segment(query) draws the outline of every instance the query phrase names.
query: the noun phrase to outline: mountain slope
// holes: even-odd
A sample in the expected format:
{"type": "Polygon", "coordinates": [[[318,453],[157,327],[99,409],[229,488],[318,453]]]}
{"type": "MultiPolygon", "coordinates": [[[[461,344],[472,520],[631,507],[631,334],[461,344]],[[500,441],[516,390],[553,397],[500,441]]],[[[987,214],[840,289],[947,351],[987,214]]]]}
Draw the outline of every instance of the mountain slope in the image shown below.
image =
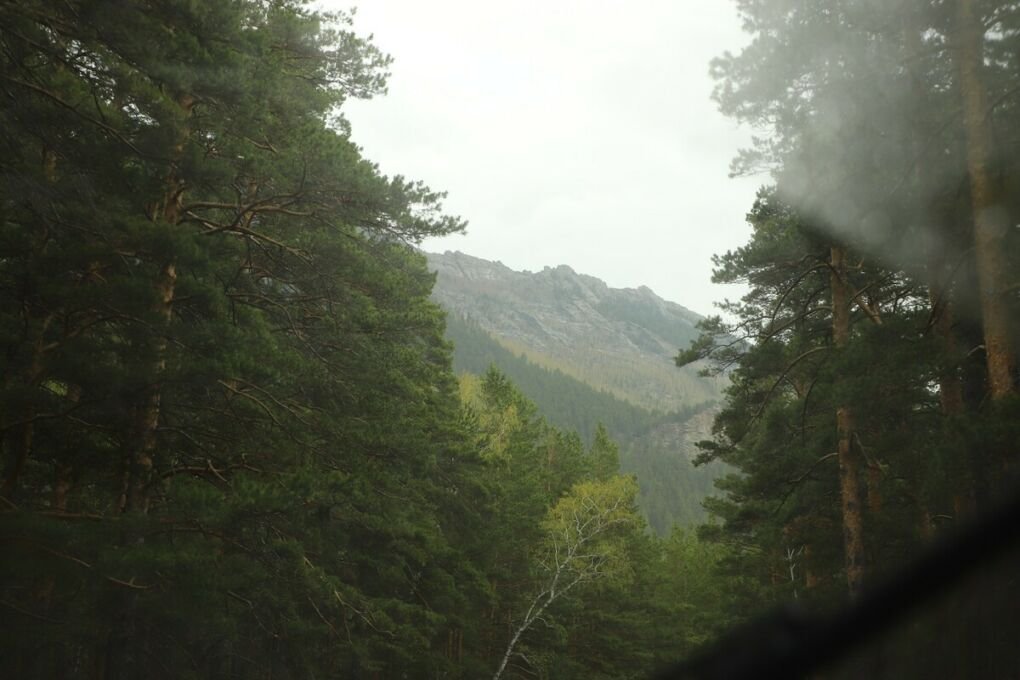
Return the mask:
{"type": "MultiPolygon", "coordinates": [[[[455,344],[454,368],[457,373],[483,374],[494,364],[537,406],[549,423],[558,428],[577,431],[589,446],[595,429],[600,422],[606,426],[617,440],[631,438],[650,429],[664,415],[622,400],[608,392],[598,390],[558,370],[550,370],[533,363],[524,356],[516,355],[499,343],[477,324],[453,312],[447,315],[447,337],[455,344]]],[[[694,411],[685,411],[682,417],[690,416],[694,411]]]]}
{"type": "MultiPolygon", "coordinates": [[[[493,364],[508,376],[556,428],[577,431],[589,443],[597,423],[603,423],[620,446],[621,470],[636,475],[641,489],[639,503],[652,529],[665,535],[674,524],[690,525],[706,518],[700,502],[713,490],[712,481],[722,472],[719,466],[694,467],[691,461],[696,452],[694,442],[709,436],[714,407],[710,398],[686,403],[679,399],[668,400],[675,407],[669,412],[640,405],[655,401],[635,389],[610,391],[604,387],[598,389],[576,377],[584,372],[570,357],[551,359],[556,344],[547,340],[540,351],[534,348],[535,327],[525,333],[517,324],[504,321],[532,317],[536,324],[561,333],[560,343],[571,341],[567,333],[599,324],[621,323],[621,319],[648,319],[650,330],[633,320],[624,322],[623,338],[649,336],[650,356],[630,358],[657,367],[659,372],[680,372],[665,360],[666,335],[687,333],[686,315],[698,317],[676,305],[685,315],[678,320],[663,300],[653,308],[667,308],[667,313],[654,313],[639,303],[627,306],[627,295],[613,295],[605,284],[588,276],[585,284],[603,292],[590,306],[574,305],[563,289],[571,290],[561,277],[541,277],[526,284],[527,295],[515,289],[530,274],[518,275],[499,264],[466,257],[474,278],[459,281],[454,295],[440,283],[433,295],[447,307],[447,337],[455,344],[454,367],[456,371],[482,374],[493,364]],[[549,298],[574,309],[560,319],[549,308],[549,298]],[[482,327],[485,320],[489,327],[509,328],[516,332],[512,338],[495,336],[495,332],[482,327]],[[484,314],[486,310],[499,310],[496,321],[484,314]],[[471,280],[483,282],[473,294],[471,280]],[[547,308],[533,313],[536,301],[547,308]],[[545,360],[541,366],[534,357],[545,360]],[[628,393],[625,401],[619,392],[628,393]]],[[[611,328],[601,334],[617,347],[626,342],[611,328]]],[[[713,397],[718,383],[706,380],[707,386],[697,387],[713,397]]],[[[663,379],[657,389],[669,384],[663,379]]]]}
{"type": "Polygon", "coordinates": [[[687,346],[698,334],[695,324],[703,317],[679,305],[659,298],[649,288],[613,289],[597,278],[577,274],[566,265],[534,273],[513,271],[503,265],[459,253],[427,254],[429,265],[438,275],[433,297],[447,309],[473,320],[515,354],[523,354],[536,364],[561,371],[596,388],[606,390],[627,401],[649,408],[667,412],[718,399],[722,382],[697,376],[697,367],[675,369],[673,359],[679,348],[687,346]]]}

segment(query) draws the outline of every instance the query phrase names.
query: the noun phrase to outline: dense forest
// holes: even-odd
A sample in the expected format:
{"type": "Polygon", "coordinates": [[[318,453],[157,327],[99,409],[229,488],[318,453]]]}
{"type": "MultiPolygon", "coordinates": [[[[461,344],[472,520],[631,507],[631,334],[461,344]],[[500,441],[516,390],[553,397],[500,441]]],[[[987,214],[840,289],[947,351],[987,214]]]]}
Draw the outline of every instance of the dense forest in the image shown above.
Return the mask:
{"type": "Polygon", "coordinates": [[[581,435],[556,430],[499,372],[455,380],[441,313],[428,297],[434,279],[413,244],[464,226],[441,211],[441,195],[400,177],[384,178],[350,140],[342,104],[383,91],[389,59],[353,30],[348,16],[319,14],[300,2],[81,2],[4,4],[0,18],[3,154],[2,237],[0,241],[3,468],[0,521],[0,660],[5,678],[105,678],[517,677],[538,672],[559,677],[636,677],[707,637],[716,598],[690,584],[706,579],[721,553],[684,533],[652,539],[635,507],[636,483],[617,473],[617,447],[601,428],[581,435]]]}
{"type": "MultiPolygon", "coordinates": [[[[466,227],[442,209],[443,194],[402,176],[386,177],[351,140],[344,102],[384,93],[391,60],[344,13],[325,14],[303,0],[28,1],[0,3],[0,344],[0,437],[0,675],[13,678],[639,678],[691,653],[764,607],[789,599],[820,610],[857,597],[924,547],[1010,494],[1020,427],[1017,366],[1020,251],[1020,3],[997,0],[739,0],[751,42],[712,64],[721,111],[764,130],[733,170],[768,170],[773,180],[749,208],[750,242],[716,259],[716,280],[745,282],[750,290],[676,357],[679,365],[704,360],[731,385],[700,458],[729,465],[703,527],[656,536],[637,509],[638,479],[620,472],[621,450],[604,423],[646,418],[592,394],[584,432],[539,408],[498,369],[455,375],[444,315],[429,298],[434,280],[416,244],[466,227]]],[[[962,595],[900,635],[856,677],[1011,677],[1017,673],[1016,569],[984,583],[977,603],[962,595]]]]}
{"type": "Polygon", "coordinates": [[[690,421],[700,414],[710,421],[712,404],[693,404],[686,409],[669,413],[653,411],[623,400],[604,390],[598,390],[557,370],[550,370],[508,350],[476,324],[451,312],[446,318],[446,337],[454,344],[453,367],[457,374],[484,374],[493,366],[506,375],[553,426],[561,430],[578,433],[588,447],[601,429],[618,445],[621,472],[635,475],[639,484],[638,507],[651,529],[662,536],[668,535],[674,525],[691,526],[707,519],[701,502],[713,492],[713,482],[726,468],[715,461],[695,467],[692,462],[697,452],[698,428],[690,421]]]}
{"type": "MultiPolygon", "coordinates": [[[[722,306],[727,315],[703,324],[705,335],[677,357],[678,364],[711,356],[732,381],[712,441],[703,443],[703,459],[726,461],[739,472],[717,483],[722,493],[708,508],[722,523],[704,528],[701,535],[741,549],[741,559],[731,567],[813,603],[830,603],[858,596],[942,535],[951,534],[1015,489],[1020,417],[1016,353],[1020,347],[1020,164],[1020,3],[978,0],[872,2],[835,0],[820,2],[738,2],[751,42],[740,54],[725,54],[712,64],[720,110],[765,132],[732,165],[736,173],[768,168],[776,182],[761,190],[747,217],[753,233],[747,245],[715,258],[716,281],[746,283],[749,293],[722,306]]],[[[978,604],[962,596],[915,629],[884,664],[860,673],[862,677],[1014,677],[1018,631],[1010,608],[1020,601],[1020,584],[1014,575],[988,581],[978,604]]]]}

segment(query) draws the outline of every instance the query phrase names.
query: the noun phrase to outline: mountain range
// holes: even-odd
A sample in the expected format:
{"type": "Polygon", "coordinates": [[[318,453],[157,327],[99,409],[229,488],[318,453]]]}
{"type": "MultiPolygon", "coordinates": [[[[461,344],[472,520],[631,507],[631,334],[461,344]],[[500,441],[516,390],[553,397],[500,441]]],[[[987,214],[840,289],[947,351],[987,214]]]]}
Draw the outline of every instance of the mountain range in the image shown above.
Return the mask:
{"type": "Polygon", "coordinates": [[[447,335],[454,344],[454,368],[459,372],[484,373],[491,364],[507,374],[555,427],[576,431],[587,441],[600,421],[620,444],[621,469],[637,476],[641,491],[639,502],[653,530],[665,534],[674,523],[691,524],[705,519],[700,500],[713,491],[712,481],[722,472],[719,466],[694,467],[695,442],[710,436],[711,421],[724,383],[722,379],[699,377],[697,367],[676,368],[672,357],[699,334],[696,327],[701,315],[657,296],[649,288],[619,289],[563,265],[533,273],[515,271],[501,264],[456,252],[426,255],[430,268],[438,274],[432,297],[448,312],[447,335]]]}

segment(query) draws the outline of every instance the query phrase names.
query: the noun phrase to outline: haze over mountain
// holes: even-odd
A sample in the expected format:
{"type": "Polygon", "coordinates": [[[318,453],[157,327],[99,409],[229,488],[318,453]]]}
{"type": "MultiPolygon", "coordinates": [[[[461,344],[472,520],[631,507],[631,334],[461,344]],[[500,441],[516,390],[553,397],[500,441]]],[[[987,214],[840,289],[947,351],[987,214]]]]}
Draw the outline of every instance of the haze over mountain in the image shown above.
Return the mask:
{"type": "Polygon", "coordinates": [[[663,300],[648,289],[613,289],[597,278],[576,273],[565,265],[535,273],[514,271],[500,264],[456,252],[428,256],[430,268],[439,273],[433,295],[448,311],[447,336],[455,343],[454,366],[457,372],[483,373],[492,365],[510,377],[554,426],[578,432],[589,444],[596,425],[601,422],[620,445],[621,470],[636,475],[641,489],[639,503],[652,529],[663,535],[675,524],[692,524],[706,518],[700,502],[713,491],[713,481],[721,472],[721,466],[694,467],[695,442],[708,437],[722,381],[697,376],[696,369],[676,369],[671,358],[696,335],[697,314],[677,304],[663,300]]]}

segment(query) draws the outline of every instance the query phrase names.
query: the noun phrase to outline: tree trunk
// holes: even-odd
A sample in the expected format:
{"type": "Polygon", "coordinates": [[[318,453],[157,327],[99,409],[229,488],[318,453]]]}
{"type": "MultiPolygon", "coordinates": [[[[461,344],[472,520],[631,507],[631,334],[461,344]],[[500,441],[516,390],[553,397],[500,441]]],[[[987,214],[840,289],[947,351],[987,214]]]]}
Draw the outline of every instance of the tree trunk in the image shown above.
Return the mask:
{"type": "MultiPolygon", "coordinates": [[[[914,212],[917,217],[926,253],[926,274],[932,326],[940,343],[943,356],[956,357],[956,343],[952,328],[954,321],[951,293],[953,288],[953,282],[946,265],[946,256],[951,240],[951,220],[946,218],[946,211],[936,206],[925,159],[926,151],[920,130],[924,125],[919,121],[914,124],[911,141],[914,154],[913,191],[915,198],[914,212]]],[[[942,414],[949,416],[962,414],[964,406],[962,380],[957,371],[942,367],[938,375],[940,405],[942,414]]],[[[907,21],[904,30],[905,42],[911,56],[923,54],[924,46],[921,33],[925,29],[915,22],[907,21]]],[[[917,70],[917,61],[912,59],[905,64],[911,76],[911,92],[919,107],[927,112],[926,92],[922,85],[922,76],[917,70]]]]}
{"type": "Polygon", "coordinates": [[[960,93],[963,103],[963,117],[973,217],[974,237],[989,386],[992,399],[997,400],[1015,393],[1012,373],[1015,361],[1009,330],[1009,313],[1006,295],[1008,271],[1004,243],[1008,227],[1005,210],[999,203],[989,168],[992,144],[986,93],[982,80],[984,30],[976,14],[974,0],[956,0],[957,33],[956,58],[960,93]]]}
{"type": "Polygon", "coordinates": [[[814,563],[814,557],[811,543],[803,543],[800,553],[800,563],[804,576],[804,584],[805,590],[810,590],[818,587],[822,580],[816,570],[814,563]]]}
{"type": "MultiPolygon", "coordinates": [[[[154,343],[154,361],[150,373],[152,380],[146,388],[134,413],[134,426],[129,440],[125,463],[125,471],[121,502],[122,511],[145,514],[148,510],[149,488],[153,478],[154,458],[157,442],[156,435],[160,419],[162,391],[162,378],[166,368],[167,333],[171,322],[177,275],[176,261],[171,259],[162,265],[155,281],[157,299],[154,311],[158,314],[164,332],[154,343]]],[[[166,179],[166,190],[161,200],[150,209],[150,219],[172,225],[180,223],[184,184],[177,166],[190,133],[187,122],[196,100],[189,95],[181,95],[177,101],[185,120],[173,152],[173,160],[166,179]]]]}
{"type": "Polygon", "coordinates": [[[869,513],[876,515],[880,514],[883,508],[884,500],[881,489],[881,484],[883,476],[881,468],[876,463],[867,463],[867,501],[869,513]]]}
{"type": "MultiPolygon", "coordinates": [[[[6,444],[8,463],[3,482],[0,486],[0,497],[8,498],[12,496],[24,466],[31,453],[34,437],[34,428],[33,419],[37,412],[27,399],[21,409],[19,417],[22,422],[14,427],[6,436],[6,444]]],[[[40,323],[38,333],[31,346],[32,357],[23,376],[23,384],[27,390],[35,388],[39,383],[43,373],[43,347],[46,341],[46,333],[55,317],[55,313],[49,313],[40,323]]],[[[57,155],[53,149],[45,148],[42,155],[43,173],[48,183],[52,184],[56,181],[57,155]]],[[[26,326],[32,324],[27,305],[25,306],[26,326]]],[[[9,386],[14,380],[5,380],[5,386],[9,386]]]]}
{"type": "MultiPolygon", "coordinates": [[[[918,120],[912,125],[911,141],[914,154],[913,191],[915,200],[912,212],[916,218],[915,225],[925,247],[925,271],[931,315],[929,322],[935,338],[939,354],[937,377],[941,415],[947,420],[962,415],[965,409],[963,378],[958,362],[960,358],[954,326],[954,307],[953,292],[957,285],[956,268],[947,266],[947,254],[955,247],[960,248],[950,211],[936,202],[936,190],[927,172],[925,120],[918,120]]],[[[911,78],[911,93],[921,117],[930,111],[927,91],[915,57],[925,52],[922,34],[925,29],[924,22],[907,19],[904,28],[905,43],[910,57],[905,63],[911,78]]],[[[926,541],[933,537],[932,513],[921,489],[915,489],[916,503],[921,514],[919,525],[920,536],[926,541]]],[[[966,459],[956,455],[951,464],[951,474],[960,487],[967,487],[962,493],[973,493],[973,478],[966,459]]]]}
{"type": "MultiPolygon", "coordinates": [[[[30,399],[26,399],[18,413],[19,422],[11,427],[6,434],[5,448],[7,456],[7,465],[2,486],[0,486],[0,497],[10,498],[16,489],[19,478],[30,455],[34,439],[34,426],[33,421],[36,411],[30,399]]],[[[26,391],[37,388],[43,375],[42,348],[45,338],[45,332],[54,316],[50,315],[42,323],[37,337],[32,345],[32,360],[20,379],[26,391]]]]}
{"type": "MultiPolygon", "coordinates": [[[[864,578],[864,537],[860,482],[860,460],[853,444],[854,420],[851,408],[846,404],[840,404],[836,411],[837,451],[839,465],[840,491],[843,527],[846,574],[849,594],[855,598],[860,592],[864,578]]],[[[846,348],[849,342],[850,330],[850,294],[846,276],[845,250],[840,246],[832,246],[831,251],[832,324],[834,345],[838,351],[846,348]]]]}
{"type": "MultiPolygon", "coordinates": [[[[940,345],[939,349],[943,357],[955,358],[958,352],[956,339],[953,332],[954,314],[948,289],[934,283],[929,284],[929,296],[932,307],[932,312],[935,316],[933,326],[940,345]]],[[[955,369],[943,366],[939,370],[938,378],[939,388],[940,411],[945,416],[952,417],[961,415],[964,410],[962,379],[955,369]]]]}
{"type": "MultiPolygon", "coordinates": [[[[59,512],[66,512],[68,504],[68,497],[73,488],[76,474],[74,448],[77,444],[69,442],[64,450],[66,457],[62,460],[55,460],[54,478],[52,498],[52,508],[59,512]]],[[[67,399],[70,404],[79,404],[82,394],[82,388],[78,385],[69,385],[67,389],[67,399]]]]}
{"type": "MultiPolygon", "coordinates": [[[[31,421],[15,426],[7,437],[8,463],[2,486],[0,486],[0,497],[8,498],[12,497],[19,478],[30,453],[34,436],[34,429],[31,421]]],[[[32,411],[27,409],[21,412],[23,417],[31,417],[32,411]]]]}

